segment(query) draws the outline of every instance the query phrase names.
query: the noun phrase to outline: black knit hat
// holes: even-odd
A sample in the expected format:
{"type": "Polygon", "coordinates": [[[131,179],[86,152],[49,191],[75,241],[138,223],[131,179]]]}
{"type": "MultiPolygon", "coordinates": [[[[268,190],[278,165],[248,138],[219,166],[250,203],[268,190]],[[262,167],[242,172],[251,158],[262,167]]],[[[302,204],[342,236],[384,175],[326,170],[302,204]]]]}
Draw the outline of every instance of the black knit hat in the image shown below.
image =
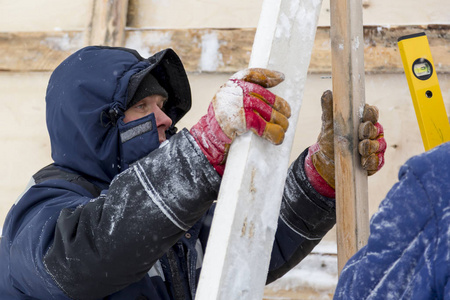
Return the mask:
{"type": "MultiPolygon", "coordinates": [[[[167,99],[168,95],[167,91],[161,86],[157,80],[152,74],[148,73],[140,82],[132,98],[128,101],[127,105],[127,109],[131,107],[144,98],[153,95],[160,95],[167,99]]],[[[137,74],[130,78],[130,83],[134,82],[134,76],[140,76],[137,74]]]]}
{"type": "Polygon", "coordinates": [[[135,95],[140,88],[144,86],[151,86],[148,84],[144,84],[149,74],[156,79],[157,83],[168,93],[168,100],[164,105],[164,112],[173,120],[172,127],[191,109],[191,93],[188,78],[182,63],[177,54],[171,49],[165,49],[155,54],[147,59],[143,59],[137,52],[133,50],[136,56],[142,60],[148,61],[150,65],[146,68],[135,74],[131,77],[128,86],[127,105],[127,109],[135,98],[138,102],[142,99],[135,95]]]}

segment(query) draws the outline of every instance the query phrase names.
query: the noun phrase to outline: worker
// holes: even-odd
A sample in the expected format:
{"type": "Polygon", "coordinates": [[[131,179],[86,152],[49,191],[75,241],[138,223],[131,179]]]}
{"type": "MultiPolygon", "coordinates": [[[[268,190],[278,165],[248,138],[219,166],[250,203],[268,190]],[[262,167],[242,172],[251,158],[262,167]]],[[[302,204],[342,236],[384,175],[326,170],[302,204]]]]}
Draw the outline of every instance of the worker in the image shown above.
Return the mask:
{"type": "MultiPolygon", "coordinates": [[[[5,220],[0,245],[0,293],[3,299],[194,299],[221,179],[226,166],[228,148],[238,136],[249,131],[274,144],[281,144],[289,124],[290,108],[288,102],[267,90],[283,82],[283,73],[264,69],[247,69],[234,74],[215,94],[206,113],[190,130],[184,129],[177,133],[176,124],[191,108],[191,94],[188,79],[180,59],[172,49],[166,49],[144,60],[134,49],[88,46],[72,54],[55,69],[49,81],[46,96],[46,119],[50,138],[53,163],[37,172],[19,200],[13,205],[5,220]]],[[[293,163],[288,172],[267,282],[277,279],[302,260],[335,224],[332,94],[328,90],[322,97],[324,110],[323,125],[317,144],[305,150],[293,163]]],[[[376,108],[367,105],[361,130],[366,135],[361,142],[372,146],[363,151],[363,165],[372,175],[384,164],[384,140],[376,108]]]]}
{"type": "Polygon", "coordinates": [[[391,189],[381,203],[377,212],[372,216],[370,224],[370,233],[367,245],[357,252],[346,264],[342,271],[337,286],[334,299],[356,300],[375,299],[450,299],[450,189],[450,141],[429,151],[411,158],[399,170],[399,180],[391,189]]]}

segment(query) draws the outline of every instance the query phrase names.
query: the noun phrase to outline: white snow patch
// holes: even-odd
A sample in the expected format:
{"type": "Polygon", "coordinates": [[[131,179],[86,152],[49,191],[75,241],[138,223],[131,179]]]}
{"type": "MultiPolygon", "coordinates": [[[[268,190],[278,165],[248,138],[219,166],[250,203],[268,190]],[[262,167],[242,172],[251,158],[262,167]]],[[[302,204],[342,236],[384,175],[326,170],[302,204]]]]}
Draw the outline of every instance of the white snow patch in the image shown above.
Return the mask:
{"type": "Polygon", "coordinates": [[[247,130],[245,116],[242,112],[243,102],[243,93],[242,88],[232,81],[228,81],[217,93],[213,101],[213,104],[216,118],[222,129],[227,136],[233,139],[235,134],[241,135],[247,130]]]}
{"type": "Polygon", "coordinates": [[[283,15],[280,15],[277,28],[276,27],[275,37],[279,38],[284,37],[288,37],[291,31],[291,21],[289,17],[285,14],[281,14],[283,15]]]}
{"type": "Polygon", "coordinates": [[[148,50],[148,48],[144,46],[140,32],[134,32],[136,33],[130,35],[127,40],[126,43],[125,47],[129,48],[134,49],[143,57],[149,57],[152,55],[151,54],[148,50]]]}
{"type": "Polygon", "coordinates": [[[142,37],[142,32],[136,31],[129,35],[127,39],[125,47],[129,48],[134,49],[139,52],[140,55],[144,57],[149,57],[153,54],[150,50],[150,46],[158,48],[167,48],[171,46],[172,40],[172,33],[168,32],[152,32],[146,34],[146,42],[142,37]]]}
{"type": "Polygon", "coordinates": [[[75,34],[73,38],[71,38],[67,33],[60,37],[48,37],[44,39],[41,43],[52,49],[60,51],[69,51],[75,47],[77,43],[74,41],[78,40],[81,40],[80,33],[79,34],[75,34]]]}
{"type": "Polygon", "coordinates": [[[364,109],[365,105],[361,105],[359,111],[359,117],[362,118],[364,114],[364,109]]]}
{"type": "Polygon", "coordinates": [[[331,254],[337,252],[336,243],[332,242],[326,242],[322,241],[302,262],[287,273],[282,277],[268,286],[272,291],[287,290],[300,290],[303,288],[308,288],[320,291],[334,291],[338,281],[337,256],[331,254]]]}
{"type": "Polygon", "coordinates": [[[357,37],[353,40],[353,44],[352,46],[354,47],[352,47],[354,51],[358,50],[360,45],[359,36],[355,36],[357,37]]]}
{"type": "Polygon", "coordinates": [[[219,65],[220,61],[222,61],[222,55],[219,51],[220,44],[216,33],[209,33],[202,36],[201,47],[202,45],[202,50],[200,62],[200,67],[202,71],[207,71],[211,72],[216,71],[219,65]]]}

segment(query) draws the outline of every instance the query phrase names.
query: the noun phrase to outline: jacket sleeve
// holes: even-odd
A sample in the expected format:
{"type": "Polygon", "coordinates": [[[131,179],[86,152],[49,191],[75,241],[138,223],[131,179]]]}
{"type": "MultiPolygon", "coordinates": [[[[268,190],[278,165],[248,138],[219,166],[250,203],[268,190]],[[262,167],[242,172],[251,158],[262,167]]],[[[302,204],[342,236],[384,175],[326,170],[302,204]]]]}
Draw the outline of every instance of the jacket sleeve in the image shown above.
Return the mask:
{"type": "Polygon", "coordinates": [[[293,163],[289,169],[284,189],[277,229],[268,273],[267,283],[272,282],[282,276],[304,259],[321,240],[326,233],[334,226],[336,221],[335,210],[335,200],[321,196],[311,185],[307,179],[304,167],[304,162],[308,149],[306,149],[293,163]]]}
{"type": "Polygon", "coordinates": [[[91,299],[100,298],[122,289],[131,283],[140,280],[158,259],[206,212],[216,198],[220,182],[220,178],[208,162],[190,135],[185,130],[172,137],[168,145],[154,151],[146,157],[138,161],[116,177],[112,182],[107,193],[75,209],[63,209],[57,221],[53,243],[44,258],[45,267],[62,290],[71,297],[91,299]]]}
{"type": "Polygon", "coordinates": [[[449,279],[450,269],[450,258],[449,254],[450,242],[450,200],[449,196],[450,184],[449,178],[450,170],[449,144],[442,156],[438,156],[439,149],[411,159],[399,171],[399,181],[390,190],[371,219],[370,226],[370,234],[367,245],[357,252],[347,263],[341,273],[333,299],[450,299],[449,279]],[[427,159],[436,155],[435,161],[427,159]]]}

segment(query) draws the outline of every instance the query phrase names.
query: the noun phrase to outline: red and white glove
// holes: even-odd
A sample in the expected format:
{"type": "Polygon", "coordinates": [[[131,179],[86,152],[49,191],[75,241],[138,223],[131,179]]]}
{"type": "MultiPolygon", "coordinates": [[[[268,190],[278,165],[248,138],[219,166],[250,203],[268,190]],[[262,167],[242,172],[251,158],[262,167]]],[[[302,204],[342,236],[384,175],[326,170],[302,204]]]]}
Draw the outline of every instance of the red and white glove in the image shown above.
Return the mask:
{"type": "MultiPolygon", "coordinates": [[[[335,198],[335,176],[334,153],[334,133],[333,110],[333,97],[331,91],[325,91],[321,97],[322,113],[322,127],[316,144],[312,145],[309,149],[308,154],[305,160],[305,171],[309,181],[316,191],[322,195],[331,198],[335,198]]],[[[384,154],[387,146],[384,137],[383,127],[378,122],[379,112],[377,107],[366,104],[363,111],[362,122],[359,126],[359,138],[358,149],[361,156],[361,164],[363,168],[369,176],[374,174],[382,168],[384,164],[384,154]]]]}
{"type": "Polygon", "coordinates": [[[265,89],[278,85],[285,79],[282,73],[265,69],[255,68],[241,71],[233,75],[218,91],[210,103],[207,114],[201,118],[199,122],[191,128],[190,132],[211,164],[222,177],[225,168],[225,164],[229,147],[237,135],[251,131],[276,145],[281,144],[289,124],[288,119],[291,113],[290,106],[285,100],[265,89]]]}

